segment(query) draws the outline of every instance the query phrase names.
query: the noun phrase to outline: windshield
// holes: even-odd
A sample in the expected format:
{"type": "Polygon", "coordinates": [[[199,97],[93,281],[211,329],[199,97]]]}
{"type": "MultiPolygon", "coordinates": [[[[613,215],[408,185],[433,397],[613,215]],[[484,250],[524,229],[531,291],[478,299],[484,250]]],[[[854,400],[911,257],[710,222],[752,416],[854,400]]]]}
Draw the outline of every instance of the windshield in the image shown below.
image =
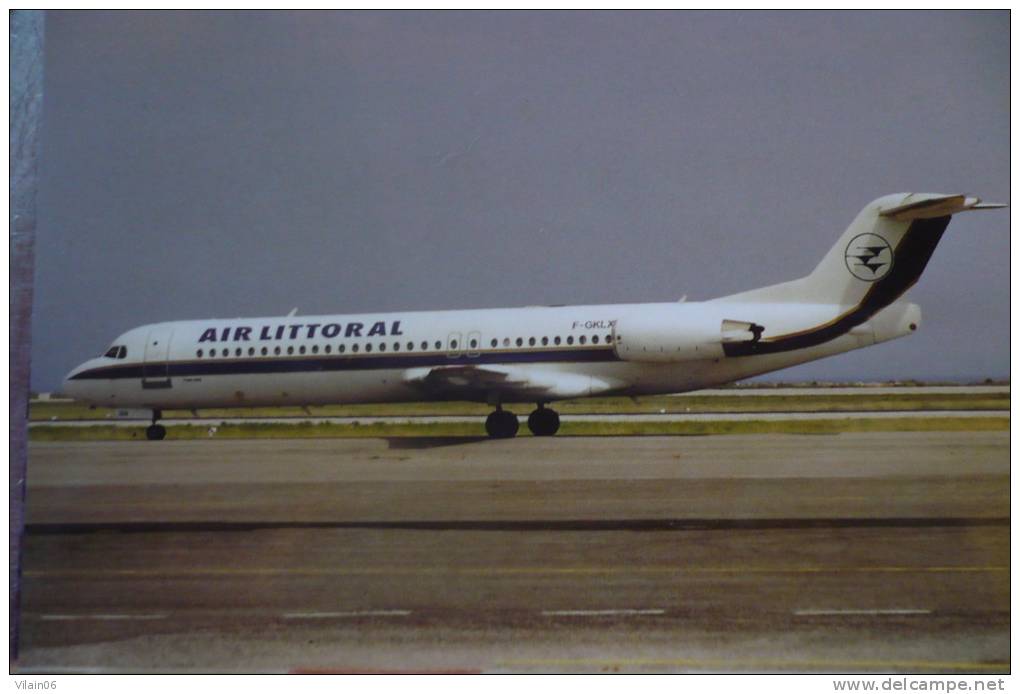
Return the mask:
{"type": "Polygon", "coordinates": [[[110,347],[104,355],[104,357],[122,359],[126,357],[127,351],[125,346],[119,346],[115,345],[110,347]]]}

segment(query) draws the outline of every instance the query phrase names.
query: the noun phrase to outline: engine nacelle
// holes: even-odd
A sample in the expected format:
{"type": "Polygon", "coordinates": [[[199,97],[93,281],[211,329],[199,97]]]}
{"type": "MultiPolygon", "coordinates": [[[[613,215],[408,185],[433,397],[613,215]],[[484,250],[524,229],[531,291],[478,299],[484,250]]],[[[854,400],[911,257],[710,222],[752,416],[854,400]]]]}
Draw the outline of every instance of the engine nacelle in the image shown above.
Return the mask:
{"type": "Polygon", "coordinates": [[[661,316],[644,315],[621,318],[615,326],[614,345],[617,356],[624,361],[651,362],[670,362],[721,358],[725,356],[723,349],[723,342],[753,342],[760,339],[762,327],[753,323],[708,316],[691,316],[677,322],[661,316]]]}

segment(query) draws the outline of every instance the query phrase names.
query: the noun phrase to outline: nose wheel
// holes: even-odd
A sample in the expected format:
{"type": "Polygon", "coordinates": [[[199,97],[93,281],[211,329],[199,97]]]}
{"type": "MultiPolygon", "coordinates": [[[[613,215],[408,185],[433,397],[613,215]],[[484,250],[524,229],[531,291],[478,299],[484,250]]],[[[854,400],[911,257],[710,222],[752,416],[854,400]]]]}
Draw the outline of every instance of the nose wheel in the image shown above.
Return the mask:
{"type": "Polygon", "coordinates": [[[493,412],[487,417],[486,424],[486,430],[490,438],[513,438],[517,433],[519,429],[519,423],[516,416],[511,412],[500,409],[493,412]]]}
{"type": "Polygon", "coordinates": [[[164,426],[157,424],[158,419],[161,418],[162,414],[161,410],[153,410],[152,424],[146,429],[146,436],[148,440],[163,440],[166,435],[166,429],[164,426]]]}
{"type": "Polygon", "coordinates": [[[551,436],[557,433],[560,426],[560,419],[558,413],[554,410],[540,406],[530,414],[528,418],[528,427],[534,436],[551,436]]]}

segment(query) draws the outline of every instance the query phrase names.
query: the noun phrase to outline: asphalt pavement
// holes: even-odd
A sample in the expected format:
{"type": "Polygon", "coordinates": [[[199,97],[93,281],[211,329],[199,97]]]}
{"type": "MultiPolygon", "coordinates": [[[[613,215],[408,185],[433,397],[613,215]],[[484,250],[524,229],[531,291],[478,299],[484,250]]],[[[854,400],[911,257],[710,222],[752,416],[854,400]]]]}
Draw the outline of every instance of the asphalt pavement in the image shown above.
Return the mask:
{"type": "Polygon", "coordinates": [[[26,541],[21,670],[159,671],[864,672],[1002,672],[1009,671],[1009,432],[874,433],[870,434],[518,439],[374,439],[31,443],[26,541]]]}

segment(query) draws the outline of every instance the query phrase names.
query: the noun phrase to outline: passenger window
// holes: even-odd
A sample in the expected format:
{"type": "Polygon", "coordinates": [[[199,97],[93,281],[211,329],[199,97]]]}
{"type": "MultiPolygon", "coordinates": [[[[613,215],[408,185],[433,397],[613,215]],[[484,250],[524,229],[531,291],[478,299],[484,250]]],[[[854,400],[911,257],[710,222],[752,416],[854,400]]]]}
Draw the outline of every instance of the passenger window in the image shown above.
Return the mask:
{"type": "Polygon", "coordinates": [[[456,349],[458,345],[458,341],[456,340],[451,340],[450,345],[451,349],[456,349]]]}
{"type": "Polygon", "coordinates": [[[399,351],[400,349],[400,344],[399,342],[395,342],[394,344],[393,342],[393,351],[399,351]]]}
{"type": "Polygon", "coordinates": [[[413,351],[414,347],[413,342],[410,342],[410,340],[407,344],[407,350],[409,351],[413,351]]]}
{"type": "Polygon", "coordinates": [[[611,335],[606,335],[605,339],[605,343],[607,344],[611,344],[612,340],[611,335]]]}
{"type": "Polygon", "coordinates": [[[287,354],[289,355],[293,354],[294,350],[293,346],[288,346],[287,350],[287,354]]]}
{"type": "Polygon", "coordinates": [[[592,336],[592,343],[594,344],[598,344],[599,342],[599,338],[597,335],[593,335],[595,336],[592,336]]]}
{"type": "Polygon", "coordinates": [[[516,345],[519,347],[523,346],[523,339],[519,337],[516,340],[516,345]]]}
{"type": "Polygon", "coordinates": [[[555,336],[557,337],[554,337],[554,344],[556,345],[560,345],[561,343],[561,339],[559,336],[555,336]]]}
{"type": "Polygon", "coordinates": [[[203,350],[199,349],[198,351],[197,349],[196,355],[198,358],[202,358],[203,356],[203,350]]]}
{"type": "Polygon", "coordinates": [[[281,353],[281,348],[278,346],[277,345],[274,349],[274,354],[276,355],[280,355],[281,353]]]}
{"type": "Polygon", "coordinates": [[[381,352],[385,352],[386,348],[386,344],[384,343],[380,343],[379,346],[379,351],[381,352]]]}
{"type": "Polygon", "coordinates": [[[255,353],[255,348],[253,347],[249,347],[248,351],[248,355],[252,357],[255,353]]]}
{"type": "Polygon", "coordinates": [[[242,352],[241,348],[236,348],[235,352],[235,356],[240,357],[242,353],[242,352]]]}
{"type": "Polygon", "coordinates": [[[311,347],[311,351],[313,354],[317,354],[319,350],[318,345],[314,345],[311,347]]]}
{"type": "Polygon", "coordinates": [[[441,350],[442,346],[442,344],[440,340],[436,340],[438,341],[435,341],[435,349],[437,350],[441,350]]]}
{"type": "Polygon", "coordinates": [[[428,347],[426,341],[422,341],[421,345],[421,349],[424,351],[426,351],[428,347]]]}
{"type": "Polygon", "coordinates": [[[304,354],[306,353],[306,349],[303,345],[299,347],[299,353],[303,355],[304,354]]]}
{"type": "Polygon", "coordinates": [[[332,350],[332,346],[328,344],[324,346],[324,351],[326,354],[330,354],[332,350]]]}
{"type": "Polygon", "coordinates": [[[230,355],[229,349],[224,349],[222,352],[222,357],[229,357],[230,355]]]}
{"type": "Polygon", "coordinates": [[[529,344],[530,346],[534,346],[536,344],[536,340],[534,337],[530,337],[532,338],[529,338],[529,344]]]}
{"type": "Polygon", "coordinates": [[[371,352],[372,350],[372,344],[370,343],[366,343],[365,348],[365,352],[371,352]]]}
{"type": "Polygon", "coordinates": [[[338,353],[344,353],[346,350],[346,345],[342,344],[341,343],[338,347],[338,353]]]}
{"type": "Polygon", "coordinates": [[[357,353],[359,350],[359,345],[356,343],[352,345],[352,352],[357,353]]]}
{"type": "Polygon", "coordinates": [[[586,344],[586,337],[582,335],[582,336],[579,337],[579,344],[583,345],[586,344]]]}
{"type": "Polygon", "coordinates": [[[549,344],[549,340],[548,337],[542,337],[541,342],[542,345],[544,346],[549,344]]]}
{"type": "Polygon", "coordinates": [[[574,339],[573,336],[568,336],[567,339],[567,343],[568,345],[572,345],[574,343],[574,339]]]}
{"type": "Polygon", "coordinates": [[[261,350],[261,355],[265,356],[268,352],[268,350],[266,347],[262,347],[261,350]]]}
{"type": "Polygon", "coordinates": [[[217,353],[215,349],[210,349],[210,357],[215,357],[217,353]]]}
{"type": "Polygon", "coordinates": [[[508,338],[504,338],[503,341],[503,346],[505,347],[509,347],[510,345],[510,339],[508,338]]]}
{"type": "Polygon", "coordinates": [[[498,340],[494,338],[493,338],[490,343],[492,348],[496,348],[498,345],[498,340]]]}

